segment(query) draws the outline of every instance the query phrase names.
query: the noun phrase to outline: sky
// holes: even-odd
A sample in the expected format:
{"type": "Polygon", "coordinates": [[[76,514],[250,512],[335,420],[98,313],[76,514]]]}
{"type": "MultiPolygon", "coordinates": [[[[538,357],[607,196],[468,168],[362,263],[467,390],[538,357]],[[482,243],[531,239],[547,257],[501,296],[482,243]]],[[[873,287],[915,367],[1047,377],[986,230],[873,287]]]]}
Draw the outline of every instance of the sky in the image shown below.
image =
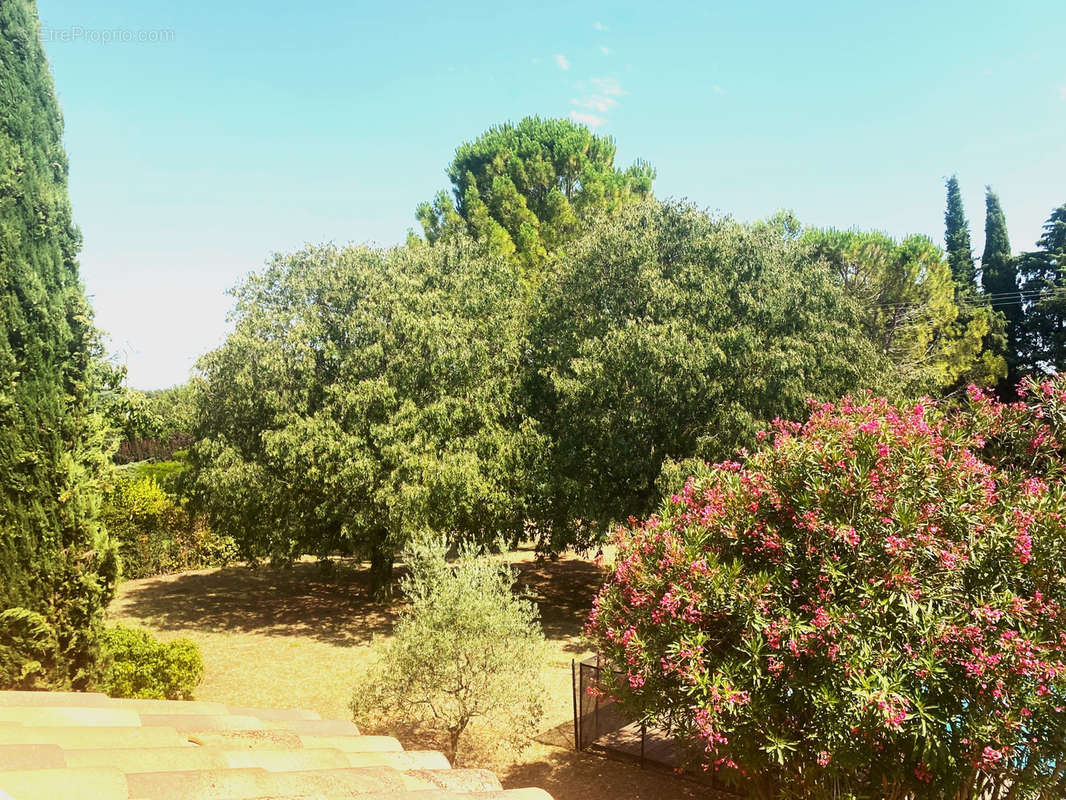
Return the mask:
{"type": "Polygon", "coordinates": [[[984,186],[990,184],[1002,200],[1015,252],[1032,248],[1051,210],[1066,201],[1066,23],[1060,0],[930,0],[883,3],[828,1],[538,3],[225,0],[38,0],[44,38],[65,119],[72,203],[84,238],[81,273],[111,350],[128,368],[130,386],[153,390],[186,381],[199,356],[225,341],[231,289],[273,254],[324,241],[397,244],[415,224],[414,207],[448,185],[444,171],[456,148],[493,125],[531,115],[571,117],[616,140],[618,166],[645,159],[657,169],[655,192],[750,221],[789,208],[807,225],[925,234],[943,244],[944,177],[957,172],[978,256],[983,246],[984,186]]]}

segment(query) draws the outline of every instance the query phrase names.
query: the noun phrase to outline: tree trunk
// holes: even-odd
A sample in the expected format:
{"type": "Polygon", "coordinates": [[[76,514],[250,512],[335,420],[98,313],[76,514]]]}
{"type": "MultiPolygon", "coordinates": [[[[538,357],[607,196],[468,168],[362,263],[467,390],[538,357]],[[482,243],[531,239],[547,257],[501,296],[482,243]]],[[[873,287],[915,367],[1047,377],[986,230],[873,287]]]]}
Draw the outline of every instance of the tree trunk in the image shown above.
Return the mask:
{"type": "Polygon", "coordinates": [[[461,737],[469,723],[469,718],[461,720],[448,729],[449,737],[449,752],[446,754],[448,762],[453,766],[457,766],[456,761],[458,746],[461,737]]]}
{"type": "Polygon", "coordinates": [[[371,551],[370,568],[370,592],[375,600],[384,600],[389,598],[392,586],[392,577],[394,561],[394,552],[381,538],[371,551]]]}

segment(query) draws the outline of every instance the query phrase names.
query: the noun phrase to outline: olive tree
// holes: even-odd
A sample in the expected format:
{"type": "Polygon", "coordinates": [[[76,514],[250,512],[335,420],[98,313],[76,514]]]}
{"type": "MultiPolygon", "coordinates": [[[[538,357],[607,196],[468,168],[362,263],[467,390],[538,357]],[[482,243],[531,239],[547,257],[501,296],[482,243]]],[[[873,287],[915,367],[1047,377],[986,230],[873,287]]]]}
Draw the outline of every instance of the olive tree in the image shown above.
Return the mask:
{"type": "Polygon", "coordinates": [[[455,759],[465,734],[474,727],[490,733],[489,741],[521,747],[533,733],[541,715],[544,690],[540,678],[545,651],[536,605],[514,593],[515,575],[509,566],[469,545],[462,546],[454,563],[447,562],[444,540],[418,539],[408,548],[404,557],[410,572],[402,585],[408,603],[389,641],[381,648],[377,661],[358,683],[351,705],[357,723],[374,729],[411,721],[441,735],[450,761],[455,759]]]}

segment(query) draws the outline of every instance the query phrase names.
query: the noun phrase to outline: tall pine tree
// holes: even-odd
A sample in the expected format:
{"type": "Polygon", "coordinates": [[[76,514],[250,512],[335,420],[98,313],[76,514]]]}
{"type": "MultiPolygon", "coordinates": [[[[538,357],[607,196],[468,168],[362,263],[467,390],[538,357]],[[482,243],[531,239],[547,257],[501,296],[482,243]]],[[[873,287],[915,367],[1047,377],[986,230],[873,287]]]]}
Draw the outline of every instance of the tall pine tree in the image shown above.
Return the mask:
{"type": "Polygon", "coordinates": [[[1021,367],[1029,371],[1038,372],[1061,371],[1066,368],[1066,246],[1066,203],[1054,210],[1043,228],[1044,232],[1037,244],[1038,250],[1023,254],[1018,261],[1019,280],[1025,299],[1025,316],[1021,346],[1021,367]]]}
{"type": "Polygon", "coordinates": [[[945,242],[949,264],[956,287],[956,297],[970,295],[976,291],[976,272],[968,224],[965,216],[957,177],[953,174],[947,181],[947,205],[945,215],[945,242]]]}
{"type": "Polygon", "coordinates": [[[114,585],[117,562],[97,519],[100,478],[106,462],[99,425],[89,403],[97,337],[78,273],[79,234],[73,223],[67,188],[67,161],[62,144],[62,121],[40,35],[35,0],[1,0],[0,5],[0,686],[83,688],[92,681],[96,654],[96,630],[114,585]]]}
{"type": "Polygon", "coordinates": [[[1006,321],[978,292],[977,277],[968,225],[964,212],[957,176],[953,175],[946,181],[947,199],[945,215],[945,234],[946,254],[954,285],[954,295],[958,310],[955,327],[960,340],[974,342],[975,347],[969,358],[980,367],[964,377],[955,388],[960,389],[969,383],[987,386],[997,386],[1003,383],[1008,373],[1008,366],[1004,357],[1007,347],[1006,321]]]}
{"type": "Polygon", "coordinates": [[[989,304],[1004,316],[1006,324],[1007,343],[1005,355],[1008,371],[1006,379],[1001,382],[1000,390],[1001,396],[1011,392],[1020,380],[1019,344],[1024,317],[1018,283],[1017,263],[1011,254],[1005,218],[999,199],[990,187],[986,187],[985,245],[981,263],[981,284],[989,304]]]}

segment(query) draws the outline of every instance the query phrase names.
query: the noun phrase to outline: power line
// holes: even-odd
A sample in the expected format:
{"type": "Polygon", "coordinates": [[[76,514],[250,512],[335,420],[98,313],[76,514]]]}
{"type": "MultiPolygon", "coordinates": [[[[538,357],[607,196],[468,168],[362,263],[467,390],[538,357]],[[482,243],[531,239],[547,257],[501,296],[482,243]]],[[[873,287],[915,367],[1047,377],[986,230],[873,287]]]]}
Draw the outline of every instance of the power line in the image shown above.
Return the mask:
{"type": "MultiPolygon", "coordinates": [[[[1006,292],[975,295],[977,299],[986,301],[980,305],[996,308],[1014,304],[1020,302],[1038,302],[1043,299],[1055,297],[1066,298],[1066,287],[1055,287],[1050,290],[1020,290],[1016,292],[1006,292]]],[[[916,307],[924,304],[917,302],[901,302],[897,303],[881,304],[875,308],[888,311],[916,307]]]]}

